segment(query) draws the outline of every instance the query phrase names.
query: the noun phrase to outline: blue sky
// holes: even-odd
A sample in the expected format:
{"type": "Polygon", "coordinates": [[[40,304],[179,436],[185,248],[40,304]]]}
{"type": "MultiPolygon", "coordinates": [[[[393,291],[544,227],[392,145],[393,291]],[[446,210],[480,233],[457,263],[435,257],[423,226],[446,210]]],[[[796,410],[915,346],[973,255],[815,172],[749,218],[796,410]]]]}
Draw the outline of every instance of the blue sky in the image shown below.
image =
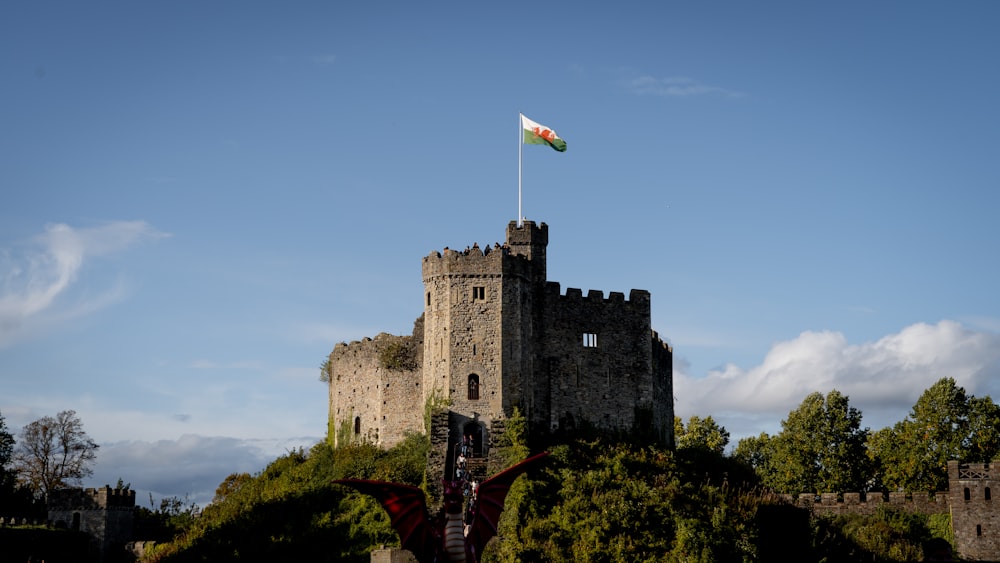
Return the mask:
{"type": "Polygon", "coordinates": [[[998,396],[1000,369],[1000,222],[1000,140],[999,3],[907,2],[698,2],[602,3],[224,2],[9,2],[0,9],[0,411],[13,431],[42,416],[73,408],[101,447],[92,486],[125,479],[144,496],[178,495],[205,503],[228,473],[259,470],[279,453],[320,440],[325,432],[326,392],[317,368],[335,344],[385,332],[408,334],[421,310],[420,259],[433,250],[502,241],[506,224],[517,217],[518,111],[554,129],[569,143],[566,154],[531,145],[524,149],[524,216],[550,224],[549,278],[571,288],[652,292],[654,329],[674,345],[676,409],[681,417],[713,415],[736,437],[779,430],[781,420],[811,391],[846,393],[874,430],[902,419],[923,390],[948,375],[973,394],[998,396]]]}

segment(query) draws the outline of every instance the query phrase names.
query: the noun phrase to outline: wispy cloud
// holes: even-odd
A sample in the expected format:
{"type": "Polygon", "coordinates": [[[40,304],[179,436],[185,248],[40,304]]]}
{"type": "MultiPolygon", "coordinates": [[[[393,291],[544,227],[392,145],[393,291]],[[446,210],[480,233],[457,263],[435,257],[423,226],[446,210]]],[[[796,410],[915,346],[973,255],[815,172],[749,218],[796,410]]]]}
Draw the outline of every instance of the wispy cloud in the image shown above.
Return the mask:
{"type": "Polygon", "coordinates": [[[903,419],[922,392],[942,377],[952,377],[971,394],[997,396],[1000,373],[1000,335],[970,329],[957,322],[945,320],[934,324],[917,323],[873,342],[852,345],[840,332],[804,332],[794,339],[775,344],[760,365],[747,370],[731,364],[698,378],[679,370],[675,374],[675,391],[680,400],[676,405],[679,416],[712,415],[736,436],[777,430],[778,423],[810,393],[837,390],[849,396],[852,404],[862,411],[867,425],[877,429],[903,419]]]}
{"type": "Polygon", "coordinates": [[[721,87],[708,85],[694,79],[686,77],[675,77],[657,78],[647,75],[632,79],[627,85],[630,91],[638,95],[646,95],[666,97],[686,97],[710,95],[717,95],[732,98],[744,97],[745,93],[721,87]]]}
{"type": "Polygon", "coordinates": [[[260,362],[255,360],[242,360],[226,362],[221,362],[205,359],[199,359],[192,362],[188,367],[194,369],[221,370],[260,370],[264,369],[264,365],[260,362]]]}
{"type": "Polygon", "coordinates": [[[336,55],[332,54],[323,54],[312,57],[314,63],[322,65],[330,65],[335,63],[337,59],[336,55]]]}
{"type": "MultiPolygon", "coordinates": [[[[157,230],[144,221],[116,221],[95,227],[75,228],[62,223],[47,225],[44,232],[13,248],[0,249],[0,346],[10,343],[26,328],[26,324],[45,313],[51,313],[59,296],[74,284],[85,262],[93,258],[119,253],[143,241],[159,239],[170,235],[157,230]]],[[[89,313],[114,301],[121,295],[121,287],[113,287],[87,301],[68,305],[53,315],[62,318],[89,313]]]]}

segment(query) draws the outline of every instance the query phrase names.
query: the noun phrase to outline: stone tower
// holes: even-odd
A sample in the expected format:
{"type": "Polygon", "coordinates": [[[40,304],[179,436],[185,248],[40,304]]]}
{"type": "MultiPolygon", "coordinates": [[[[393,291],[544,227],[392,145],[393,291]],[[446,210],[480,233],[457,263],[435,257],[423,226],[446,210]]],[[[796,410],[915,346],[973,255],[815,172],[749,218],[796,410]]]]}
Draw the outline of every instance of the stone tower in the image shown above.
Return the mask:
{"type": "Polygon", "coordinates": [[[425,401],[434,395],[449,399],[454,421],[452,431],[454,439],[466,434],[472,435],[480,450],[490,431],[489,421],[503,419],[514,407],[525,403],[526,375],[533,373],[532,343],[537,331],[537,320],[533,314],[537,291],[545,279],[545,251],[548,240],[548,226],[526,221],[521,227],[512,222],[508,225],[506,244],[480,247],[476,244],[464,251],[445,250],[441,253],[434,252],[423,259],[422,273],[425,292],[424,311],[423,396],[425,401]]]}
{"type": "Polygon", "coordinates": [[[999,476],[996,464],[984,463],[961,463],[957,461],[948,461],[949,481],[949,498],[952,516],[952,525],[959,554],[965,560],[994,561],[1000,560],[1000,513],[993,503],[992,495],[1000,491],[997,487],[1000,482],[994,478],[999,476]]]}
{"type": "Polygon", "coordinates": [[[546,223],[508,223],[504,244],[472,245],[462,250],[433,251],[422,259],[423,311],[411,336],[378,335],[373,339],[337,344],[330,356],[330,421],[335,439],[368,440],[388,448],[401,440],[407,432],[424,432],[424,406],[436,399],[448,399],[447,437],[435,443],[444,459],[463,436],[472,435],[476,454],[486,453],[505,419],[518,407],[526,416],[531,433],[543,433],[587,426],[615,432],[644,432],[654,441],[670,446],[673,440],[672,350],[651,328],[649,291],[632,290],[627,301],[623,293],[590,290],[585,297],[580,289],[569,288],[563,296],[558,283],[547,281],[546,256],[550,232],[546,223]]]}
{"type": "Polygon", "coordinates": [[[69,488],[50,491],[48,498],[48,519],[57,525],[70,529],[84,532],[90,536],[91,549],[96,555],[96,561],[116,560],[121,559],[117,554],[124,554],[124,545],[131,539],[135,508],[135,491],[130,489],[116,489],[106,486],[99,489],[89,488],[69,488]]]}

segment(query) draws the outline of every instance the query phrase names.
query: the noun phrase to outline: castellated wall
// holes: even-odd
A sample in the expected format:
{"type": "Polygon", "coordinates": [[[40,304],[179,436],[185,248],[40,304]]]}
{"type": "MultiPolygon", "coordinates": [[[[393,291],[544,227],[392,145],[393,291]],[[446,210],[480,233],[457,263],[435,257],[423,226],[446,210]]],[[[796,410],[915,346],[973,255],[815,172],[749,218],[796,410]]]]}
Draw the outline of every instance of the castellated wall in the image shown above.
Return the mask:
{"type": "Polygon", "coordinates": [[[558,283],[548,282],[545,287],[542,321],[543,379],[547,380],[550,405],[548,429],[571,428],[586,422],[603,429],[626,430],[635,426],[636,406],[652,411],[653,403],[652,331],[650,325],[650,293],[644,290],[632,290],[627,301],[621,292],[611,292],[606,300],[602,291],[590,290],[585,298],[580,289],[569,288],[563,297],[558,283]]]}
{"type": "Polygon", "coordinates": [[[787,495],[776,495],[783,501],[798,507],[808,509],[815,515],[874,514],[880,507],[884,507],[924,514],[951,514],[956,547],[961,560],[980,561],[1000,561],[1000,511],[993,498],[999,484],[1000,468],[997,463],[961,463],[957,461],[948,461],[949,490],[931,495],[925,492],[891,492],[886,495],[877,492],[864,495],[857,493],[846,493],[839,495],[835,493],[787,495]]]}
{"type": "Polygon", "coordinates": [[[865,494],[854,492],[840,494],[836,493],[808,494],[793,495],[789,494],[778,495],[783,501],[801,508],[807,508],[815,515],[833,516],[849,514],[871,515],[876,513],[880,507],[884,507],[924,514],[947,514],[950,508],[948,492],[939,492],[933,495],[926,492],[891,492],[886,495],[880,492],[872,492],[865,494]]]}
{"type": "Polygon", "coordinates": [[[387,448],[397,444],[410,432],[422,433],[424,404],[420,366],[422,358],[423,330],[423,319],[417,319],[412,336],[397,336],[384,333],[358,341],[337,344],[330,356],[330,378],[329,395],[331,432],[336,446],[344,438],[354,441],[365,441],[387,448]],[[412,369],[392,369],[381,365],[380,355],[390,346],[402,349],[412,360],[412,369]]]}

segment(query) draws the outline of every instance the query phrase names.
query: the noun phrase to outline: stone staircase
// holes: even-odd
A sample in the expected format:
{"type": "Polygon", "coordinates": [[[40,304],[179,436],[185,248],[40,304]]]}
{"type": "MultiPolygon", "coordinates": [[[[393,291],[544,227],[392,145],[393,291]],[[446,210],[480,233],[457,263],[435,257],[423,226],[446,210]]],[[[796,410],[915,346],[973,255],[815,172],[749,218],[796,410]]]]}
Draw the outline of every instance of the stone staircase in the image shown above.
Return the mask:
{"type": "Polygon", "coordinates": [[[473,458],[468,458],[466,462],[466,467],[470,474],[469,480],[475,480],[482,482],[487,476],[488,458],[484,457],[475,457],[473,458]]]}

